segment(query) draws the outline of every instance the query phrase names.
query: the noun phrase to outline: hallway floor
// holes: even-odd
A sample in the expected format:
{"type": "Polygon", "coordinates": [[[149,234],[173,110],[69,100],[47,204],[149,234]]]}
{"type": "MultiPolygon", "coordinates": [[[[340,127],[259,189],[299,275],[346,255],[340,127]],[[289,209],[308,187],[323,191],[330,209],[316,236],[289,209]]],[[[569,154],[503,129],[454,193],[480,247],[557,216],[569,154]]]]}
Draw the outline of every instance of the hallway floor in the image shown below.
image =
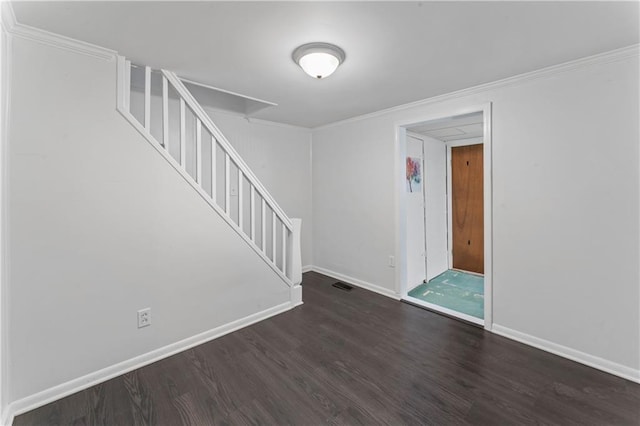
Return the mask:
{"type": "Polygon", "coordinates": [[[13,426],[32,425],[324,425],[379,425],[561,424],[598,425],[638,425],[640,421],[640,385],[496,335],[479,328],[357,287],[348,292],[331,287],[337,280],[313,272],[304,274],[303,287],[304,305],[87,389],[17,417],[13,426]]]}
{"type": "Polygon", "coordinates": [[[448,270],[432,279],[427,283],[420,284],[409,292],[408,295],[417,299],[475,317],[475,318],[484,319],[484,279],[482,276],[455,270],[448,270]]]}

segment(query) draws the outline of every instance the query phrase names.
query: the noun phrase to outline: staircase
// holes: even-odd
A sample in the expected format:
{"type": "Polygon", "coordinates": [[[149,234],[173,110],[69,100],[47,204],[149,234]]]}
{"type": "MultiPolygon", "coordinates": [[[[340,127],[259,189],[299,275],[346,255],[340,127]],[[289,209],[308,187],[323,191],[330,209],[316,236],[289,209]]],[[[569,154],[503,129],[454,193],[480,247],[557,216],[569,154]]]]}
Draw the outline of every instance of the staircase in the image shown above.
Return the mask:
{"type": "Polygon", "coordinates": [[[138,131],[193,188],[210,206],[271,268],[290,288],[292,305],[302,304],[300,233],[302,220],[289,218],[249,168],[175,73],[165,70],[153,70],[149,67],[136,65],[119,55],[118,60],[118,77],[117,109],[138,131]]]}

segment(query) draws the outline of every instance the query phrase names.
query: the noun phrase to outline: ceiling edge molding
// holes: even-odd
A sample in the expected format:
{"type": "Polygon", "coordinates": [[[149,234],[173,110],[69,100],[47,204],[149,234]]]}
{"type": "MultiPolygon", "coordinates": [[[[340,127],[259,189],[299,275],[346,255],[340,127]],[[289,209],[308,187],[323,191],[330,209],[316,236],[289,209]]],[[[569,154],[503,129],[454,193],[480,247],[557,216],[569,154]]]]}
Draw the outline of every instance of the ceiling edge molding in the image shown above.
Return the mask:
{"type": "Polygon", "coordinates": [[[629,46],[548,67],[499,80],[444,94],[409,103],[399,105],[374,112],[353,117],[312,128],[313,131],[322,130],[381,116],[413,108],[473,95],[494,89],[498,89],[520,84],[538,79],[550,77],[562,73],[595,65],[601,65],[640,56],[640,43],[629,46]]]}
{"type": "Polygon", "coordinates": [[[13,30],[17,23],[13,9],[11,5],[8,1],[3,1],[0,5],[1,22],[4,30],[9,33],[13,30]]]}
{"type": "Polygon", "coordinates": [[[10,2],[4,1],[1,8],[2,18],[2,24],[8,34],[54,47],[108,61],[115,61],[117,55],[116,51],[89,43],[19,23],[16,19],[13,9],[10,2]]]}

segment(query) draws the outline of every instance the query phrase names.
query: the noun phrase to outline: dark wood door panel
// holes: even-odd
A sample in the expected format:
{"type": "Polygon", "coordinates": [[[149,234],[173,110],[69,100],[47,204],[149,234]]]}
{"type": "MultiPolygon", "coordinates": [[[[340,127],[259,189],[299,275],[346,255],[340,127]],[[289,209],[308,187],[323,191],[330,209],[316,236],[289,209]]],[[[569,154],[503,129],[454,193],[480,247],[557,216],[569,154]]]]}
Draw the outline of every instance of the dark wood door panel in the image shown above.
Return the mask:
{"type": "Polygon", "coordinates": [[[484,239],[483,170],[483,144],[455,147],[451,148],[452,194],[452,224],[453,256],[453,268],[473,272],[484,273],[484,239]]]}

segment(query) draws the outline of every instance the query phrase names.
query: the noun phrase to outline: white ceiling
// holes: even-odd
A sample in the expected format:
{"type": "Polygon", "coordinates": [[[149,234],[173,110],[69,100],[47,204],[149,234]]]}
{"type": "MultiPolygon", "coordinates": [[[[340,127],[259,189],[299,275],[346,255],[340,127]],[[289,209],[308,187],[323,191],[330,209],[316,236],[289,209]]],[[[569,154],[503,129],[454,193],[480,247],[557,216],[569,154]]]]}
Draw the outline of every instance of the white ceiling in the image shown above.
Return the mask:
{"type": "Polygon", "coordinates": [[[468,114],[444,118],[421,123],[406,129],[409,131],[434,138],[446,142],[474,138],[478,138],[483,136],[483,112],[477,112],[468,114]]]}
{"type": "Polygon", "coordinates": [[[279,104],[253,114],[258,118],[311,127],[442,94],[629,45],[639,43],[639,2],[287,2],[144,2],[13,2],[18,22],[114,49],[138,63],[169,69],[188,79],[279,104]],[[291,53],[299,45],[314,41],[335,43],[346,51],[346,61],[333,75],[323,80],[313,80],[292,62],[291,53]]]}

